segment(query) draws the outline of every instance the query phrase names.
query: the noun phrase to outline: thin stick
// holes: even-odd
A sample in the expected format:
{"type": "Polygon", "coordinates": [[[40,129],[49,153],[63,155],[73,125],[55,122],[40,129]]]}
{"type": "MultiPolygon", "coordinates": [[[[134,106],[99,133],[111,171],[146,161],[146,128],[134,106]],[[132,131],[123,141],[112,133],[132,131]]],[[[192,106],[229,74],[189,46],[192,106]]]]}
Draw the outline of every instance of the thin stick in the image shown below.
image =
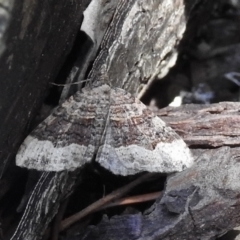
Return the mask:
{"type": "Polygon", "coordinates": [[[102,207],[108,203],[115,200],[119,198],[128,192],[133,188],[146,180],[154,175],[153,173],[147,173],[130,183],[125,186],[118,189],[114,191],[108,195],[101,199],[100,199],[87,207],[81,211],[62,221],[60,227],[60,231],[62,231],[89,214],[94,212],[98,209],[102,207]]]}
{"type": "Polygon", "coordinates": [[[103,206],[104,207],[100,209],[105,209],[111,207],[125,205],[134,204],[149,201],[155,200],[161,196],[162,194],[162,192],[158,191],[159,192],[154,192],[152,193],[139,195],[130,197],[122,198],[120,199],[103,206]]]}

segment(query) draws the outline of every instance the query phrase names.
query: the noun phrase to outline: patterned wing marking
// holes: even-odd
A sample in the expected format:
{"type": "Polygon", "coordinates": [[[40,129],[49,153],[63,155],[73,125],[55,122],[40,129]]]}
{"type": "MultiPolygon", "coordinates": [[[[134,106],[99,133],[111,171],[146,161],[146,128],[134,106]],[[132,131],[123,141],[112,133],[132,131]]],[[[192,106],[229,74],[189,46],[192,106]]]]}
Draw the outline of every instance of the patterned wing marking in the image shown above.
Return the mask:
{"type": "Polygon", "coordinates": [[[50,171],[73,170],[91,161],[98,148],[103,129],[104,128],[106,115],[109,107],[109,95],[110,87],[106,85],[92,89],[85,89],[82,93],[78,92],[64,103],[61,107],[57,107],[50,116],[39,125],[25,140],[21,146],[16,157],[16,163],[18,166],[43,171],[50,171]]]}
{"type": "Polygon", "coordinates": [[[115,174],[126,175],[134,174],[145,171],[152,172],[162,172],[169,173],[179,171],[181,171],[193,163],[193,159],[189,150],[183,140],[169,127],[158,117],[156,116],[143,104],[138,100],[132,97],[121,89],[116,89],[111,91],[109,116],[107,124],[106,136],[99,149],[96,161],[98,161],[101,165],[115,174]]]}

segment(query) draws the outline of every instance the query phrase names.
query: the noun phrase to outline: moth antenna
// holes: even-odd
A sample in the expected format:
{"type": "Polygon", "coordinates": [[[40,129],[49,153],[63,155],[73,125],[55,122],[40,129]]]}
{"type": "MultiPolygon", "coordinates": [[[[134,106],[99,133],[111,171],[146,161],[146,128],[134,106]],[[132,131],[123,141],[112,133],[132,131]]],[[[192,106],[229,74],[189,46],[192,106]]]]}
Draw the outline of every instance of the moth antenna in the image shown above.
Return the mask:
{"type": "Polygon", "coordinates": [[[59,84],[57,84],[52,82],[48,83],[55,86],[62,86],[60,87],[64,86],[62,87],[66,86],[77,85],[80,83],[86,82],[90,82],[92,80],[90,79],[84,79],[86,80],[81,80],[73,83],[59,84]]]}

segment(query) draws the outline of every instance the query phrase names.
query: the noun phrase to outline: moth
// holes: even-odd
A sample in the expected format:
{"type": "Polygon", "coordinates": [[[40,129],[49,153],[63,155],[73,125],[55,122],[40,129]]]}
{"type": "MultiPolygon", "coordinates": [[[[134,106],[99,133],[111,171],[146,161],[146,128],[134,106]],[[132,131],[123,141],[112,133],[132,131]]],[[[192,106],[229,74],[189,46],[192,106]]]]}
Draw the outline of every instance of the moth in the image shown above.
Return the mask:
{"type": "Polygon", "coordinates": [[[25,139],[18,152],[16,158],[16,163],[18,166],[41,171],[60,171],[65,170],[72,171],[83,166],[92,161],[96,161],[103,167],[115,174],[124,176],[138,173],[143,171],[169,173],[183,170],[193,164],[193,158],[188,147],[175,131],[168,126],[140,101],[132,96],[124,90],[119,88],[113,88],[106,84],[101,84],[100,86],[92,87],[86,87],[71,97],[60,106],[56,107],[52,114],[47,118],[25,139]]]}

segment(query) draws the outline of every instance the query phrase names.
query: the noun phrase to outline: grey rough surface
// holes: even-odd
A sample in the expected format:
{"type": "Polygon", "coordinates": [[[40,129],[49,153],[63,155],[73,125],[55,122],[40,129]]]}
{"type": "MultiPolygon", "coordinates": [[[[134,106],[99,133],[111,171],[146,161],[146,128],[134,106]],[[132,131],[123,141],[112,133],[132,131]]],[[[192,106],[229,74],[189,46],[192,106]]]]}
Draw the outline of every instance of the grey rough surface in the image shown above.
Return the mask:
{"type": "Polygon", "coordinates": [[[176,48],[177,44],[183,35],[186,25],[184,13],[185,8],[184,1],[158,1],[130,0],[128,1],[120,1],[113,20],[105,36],[101,47],[101,51],[94,64],[90,77],[94,77],[99,74],[99,70],[104,64],[109,75],[111,85],[122,88],[134,94],[136,94],[141,82],[146,82],[150,81],[161,72],[166,72],[169,67],[176,62],[176,48]]]}
{"type": "MultiPolygon", "coordinates": [[[[92,0],[83,14],[84,15],[82,24],[80,30],[84,32],[88,37],[88,41],[84,43],[83,49],[72,69],[65,83],[80,82],[86,77],[87,70],[96,57],[98,51],[104,35],[112,19],[117,6],[118,0],[102,1],[96,0],[92,0]]],[[[59,103],[63,103],[67,98],[74,94],[77,90],[81,90],[82,84],[76,85],[65,85],[61,94],[61,99],[60,97],[59,103]]]]}
{"type": "Polygon", "coordinates": [[[57,212],[60,204],[66,196],[66,194],[71,192],[75,185],[78,178],[79,171],[71,172],[64,171],[56,173],[54,172],[42,173],[40,178],[31,194],[31,196],[26,207],[26,209],[16,230],[10,240],[29,240],[42,239],[43,236],[48,225],[52,218],[57,212]]]}
{"type": "Polygon", "coordinates": [[[110,239],[114,240],[127,239],[139,239],[143,240],[150,239],[163,239],[186,240],[199,239],[210,240],[222,235],[227,231],[239,225],[240,221],[239,214],[239,199],[240,185],[238,180],[240,176],[239,149],[230,149],[228,146],[213,150],[207,150],[198,157],[196,164],[182,172],[175,174],[169,178],[162,198],[157,200],[153,206],[143,214],[116,216],[110,219],[104,217],[99,225],[90,227],[84,232],[75,237],[67,238],[72,240],[79,239],[110,239]]]}
{"type": "Polygon", "coordinates": [[[118,3],[118,0],[104,1],[92,0],[87,9],[84,12],[84,17],[83,22],[81,26],[81,30],[83,31],[90,37],[94,44],[95,51],[97,51],[102,41],[102,39],[105,33],[112,18],[118,3]]]}

